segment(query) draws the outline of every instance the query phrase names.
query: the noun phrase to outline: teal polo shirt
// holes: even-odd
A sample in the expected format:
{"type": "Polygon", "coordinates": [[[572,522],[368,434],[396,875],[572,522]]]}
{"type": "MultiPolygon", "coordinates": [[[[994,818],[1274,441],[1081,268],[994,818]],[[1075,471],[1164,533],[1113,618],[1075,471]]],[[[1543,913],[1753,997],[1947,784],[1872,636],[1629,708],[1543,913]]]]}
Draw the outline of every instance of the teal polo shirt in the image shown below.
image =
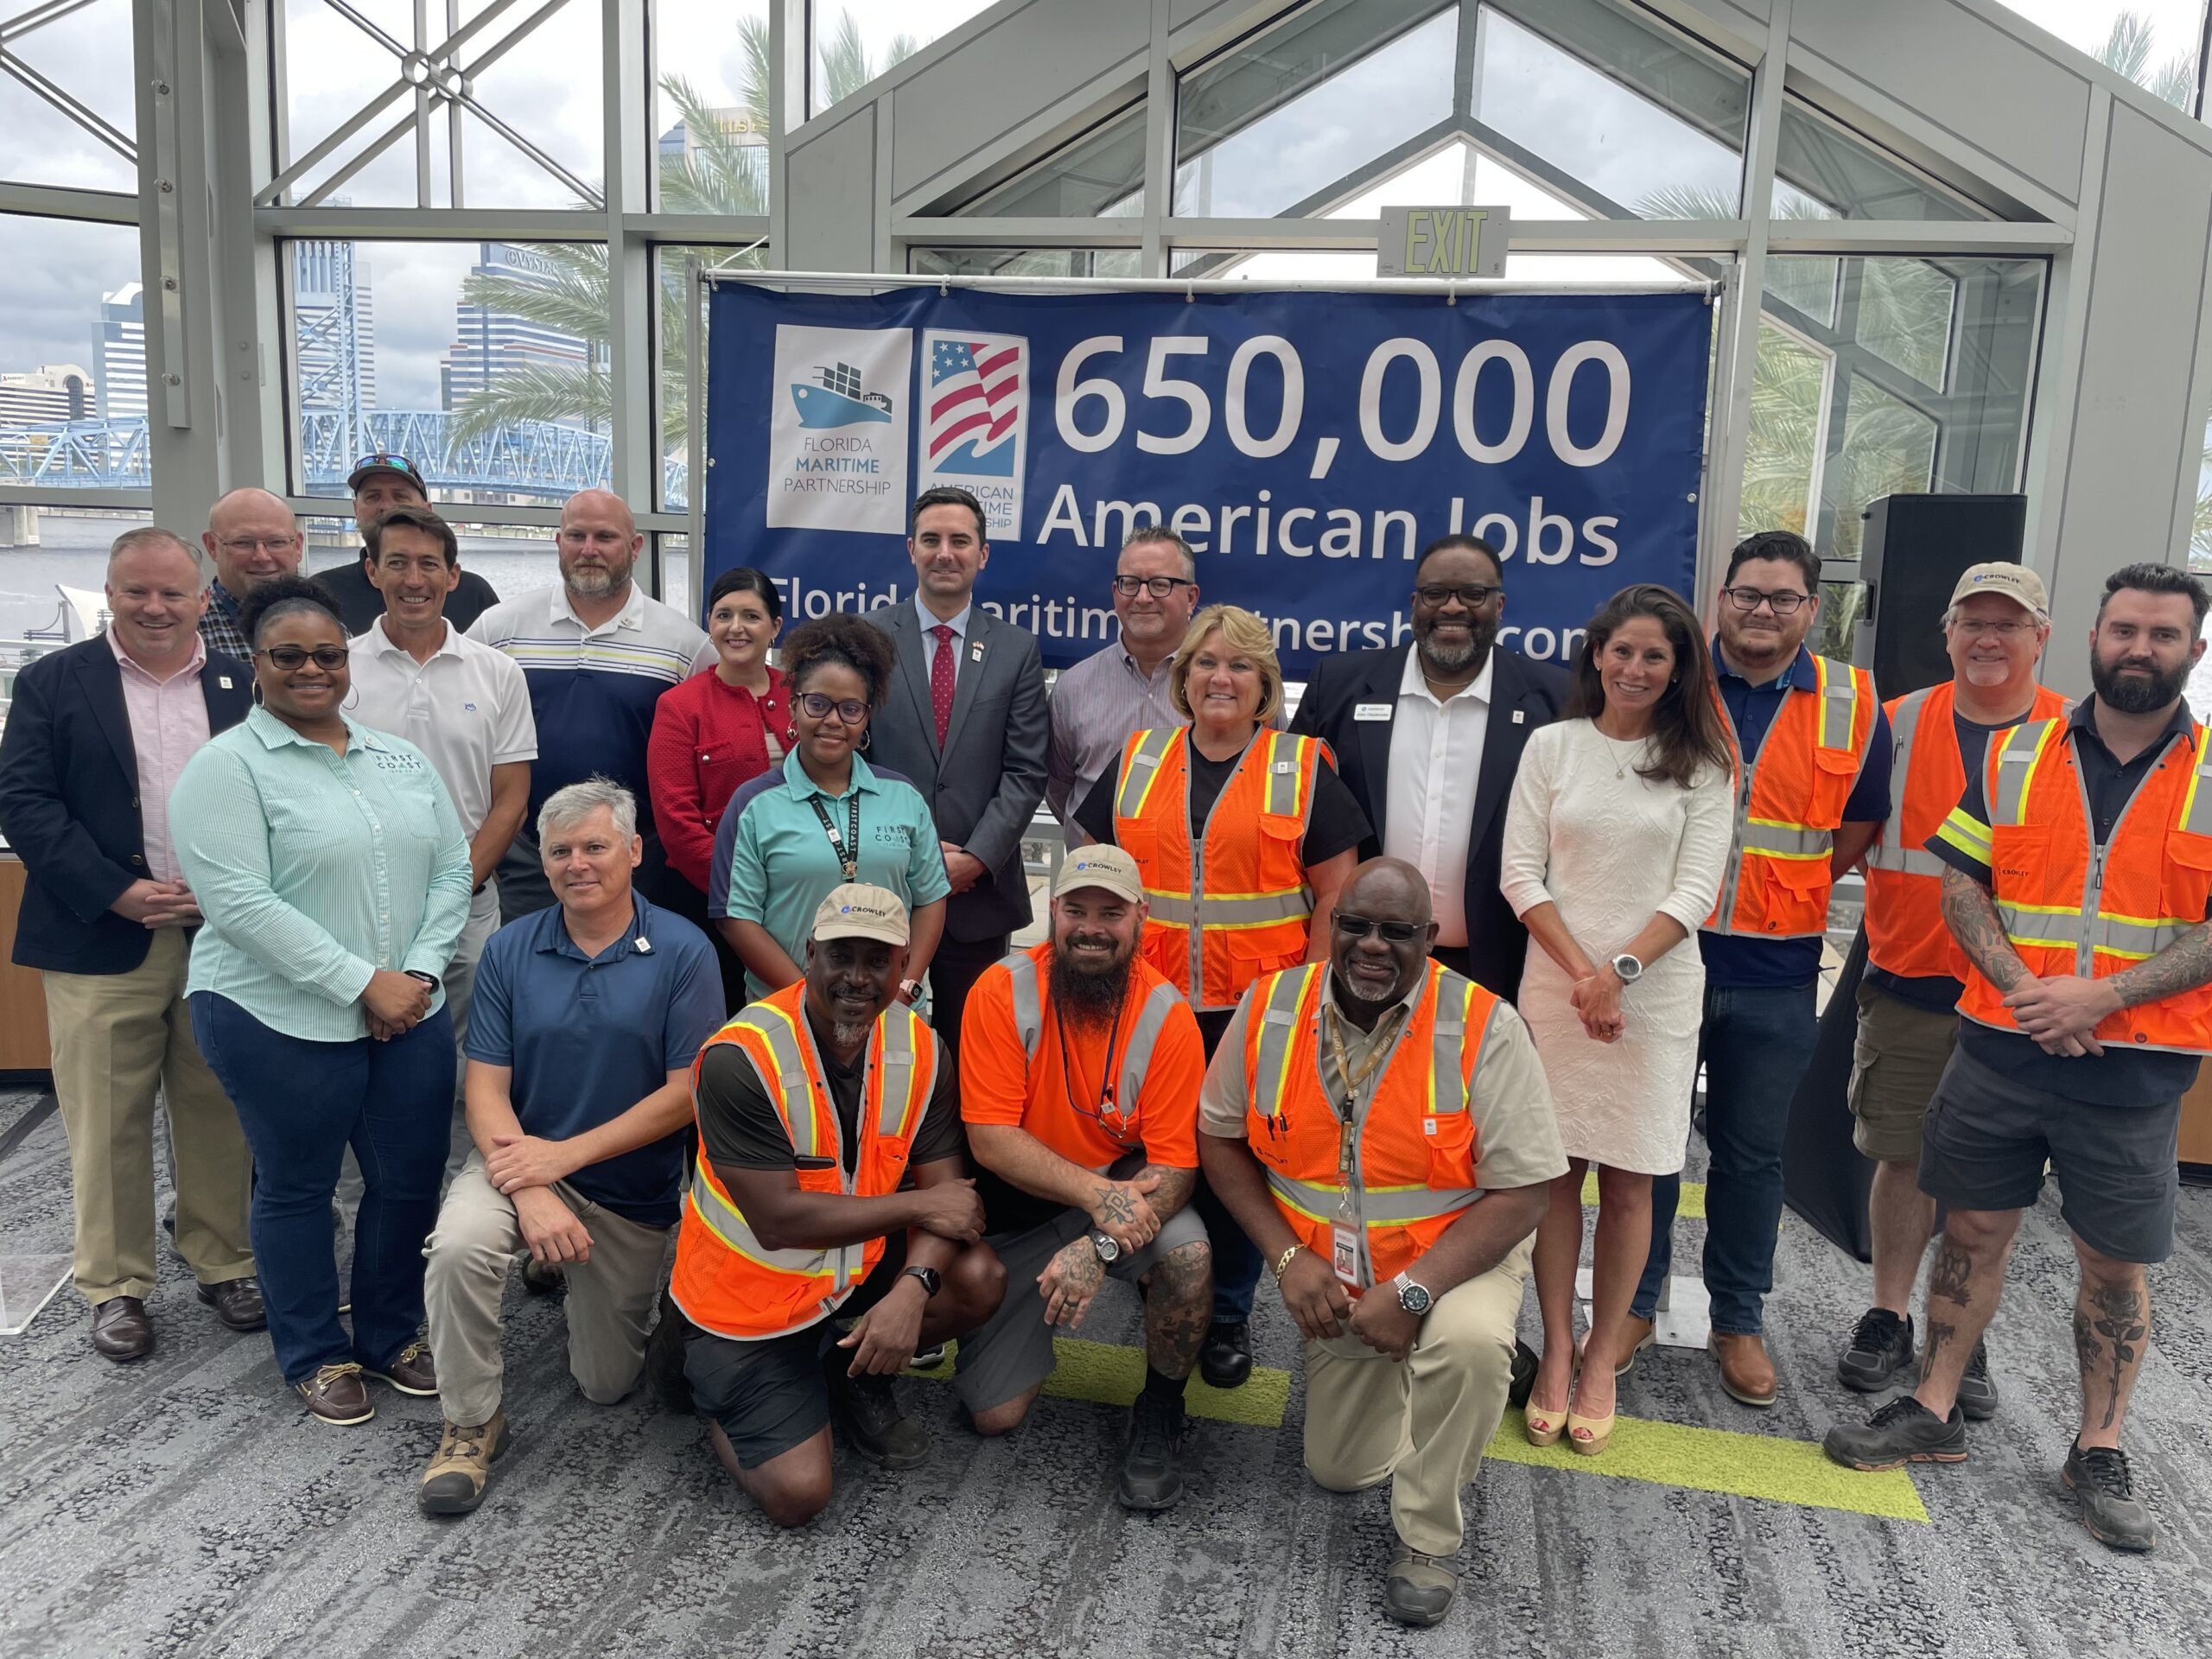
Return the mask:
{"type": "MultiPolygon", "coordinates": [[[[747,782],[734,794],[719,827],[709,893],[709,914],[758,923],[802,966],[817,907],[842,880],[840,860],[813,803],[818,802],[842,837],[850,827],[853,802],[857,796],[859,814],[858,881],[893,892],[911,911],[949,896],[950,884],[928,803],[900,773],[874,769],[856,753],[846,791],[833,797],[809,779],[794,748],[781,766],[747,782]]],[[[747,973],[747,995],[755,1001],[774,989],[747,973]]]]}

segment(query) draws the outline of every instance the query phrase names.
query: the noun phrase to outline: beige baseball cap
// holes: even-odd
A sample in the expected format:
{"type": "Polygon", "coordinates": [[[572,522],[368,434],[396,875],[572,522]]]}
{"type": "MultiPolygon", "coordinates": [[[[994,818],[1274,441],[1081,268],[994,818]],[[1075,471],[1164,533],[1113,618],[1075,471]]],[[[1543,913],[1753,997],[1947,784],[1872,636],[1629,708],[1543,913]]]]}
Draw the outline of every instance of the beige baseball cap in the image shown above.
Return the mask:
{"type": "Polygon", "coordinates": [[[1989,562],[1974,564],[1962,573],[1949,601],[1955,606],[1974,594],[1987,594],[2010,599],[2031,613],[2037,622],[2050,621],[2049,600],[2044,582],[2036,572],[2020,564],[2008,562],[1989,562]]]}
{"type": "Polygon", "coordinates": [[[907,910],[895,894],[878,886],[850,883],[835,887],[818,906],[814,918],[812,938],[818,941],[842,938],[869,938],[904,947],[910,941],[907,910]]]}
{"type": "Polygon", "coordinates": [[[1133,903],[1142,904],[1146,897],[1139,868],[1132,855],[1116,845],[1090,844],[1077,849],[1066,855],[1053,884],[1052,896],[1057,898],[1086,887],[1101,887],[1133,903]]]}

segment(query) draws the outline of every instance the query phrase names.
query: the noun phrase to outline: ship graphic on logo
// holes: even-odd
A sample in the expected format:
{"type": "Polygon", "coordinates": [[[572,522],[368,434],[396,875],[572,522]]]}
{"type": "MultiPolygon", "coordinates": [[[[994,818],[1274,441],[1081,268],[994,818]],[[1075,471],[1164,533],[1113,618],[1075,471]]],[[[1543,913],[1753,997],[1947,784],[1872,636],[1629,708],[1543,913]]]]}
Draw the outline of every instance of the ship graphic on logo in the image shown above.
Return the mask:
{"type": "Polygon", "coordinates": [[[879,391],[863,391],[861,371],[848,363],[837,362],[830,365],[817,365],[813,372],[820,384],[793,383],[791,390],[802,428],[814,429],[835,428],[864,423],[889,423],[893,417],[892,399],[879,391]]]}

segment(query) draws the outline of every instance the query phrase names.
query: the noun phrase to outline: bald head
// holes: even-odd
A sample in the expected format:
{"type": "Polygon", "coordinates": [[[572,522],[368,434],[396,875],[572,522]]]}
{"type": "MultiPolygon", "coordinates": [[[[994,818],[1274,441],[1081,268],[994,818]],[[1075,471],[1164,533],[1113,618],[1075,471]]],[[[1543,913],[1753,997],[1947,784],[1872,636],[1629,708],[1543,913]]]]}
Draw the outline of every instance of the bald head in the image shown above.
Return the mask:
{"type": "Polygon", "coordinates": [[[644,538],[635,530],[634,518],[624,500],[607,490],[589,489],[573,495],[563,504],[556,543],[562,577],[573,600],[606,602],[626,600],[632,572],[644,538]]]}
{"type": "Polygon", "coordinates": [[[201,543],[215,569],[218,582],[235,599],[242,601],[253,588],[273,577],[296,573],[304,552],[294,514],[281,499],[264,489],[250,486],[232,491],[215,502],[201,543]]]}
{"type": "Polygon", "coordinates": [[[1405,861],[1383,856],[1361,864],[1338,894],[1331,937],[1331,961],[1336,988],[1356,1019],[1364,1011],[1369,1018],[1412,989],[1426,970],[1427,953],[1436,934],[1429,889],[1417,868],[1405,861]]]}

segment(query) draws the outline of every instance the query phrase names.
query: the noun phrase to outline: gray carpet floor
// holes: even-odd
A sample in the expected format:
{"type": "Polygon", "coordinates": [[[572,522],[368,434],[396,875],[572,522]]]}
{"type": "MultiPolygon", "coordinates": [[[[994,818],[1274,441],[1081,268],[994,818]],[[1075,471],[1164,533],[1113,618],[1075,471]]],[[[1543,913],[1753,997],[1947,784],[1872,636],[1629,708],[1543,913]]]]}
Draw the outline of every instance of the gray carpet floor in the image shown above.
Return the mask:
{"type": "MultiPolygon", "coordinates": [[[[195,1301],[182,1263],[165,1256],[152,1358],[123,1369],[91,1354],[83,1306],[66,1287],[22,1337],[0,1339],[0,1655],[207,1654],[1048,1656],[1066,1655],[2179,1655],[2212,1651],[2212,1529],[2202,1497],[2212,1478],[2212,1193],[2184,1192],[2179,1253],[2152,1276],[2158,1327],[2128,1433],[2136,1470],[2164,1530],[2154,1556],[2115,1557],[2081,1530],[2056,1478],[2076,1408],[2068,1320],[2074,1268],[2051,1194],[2029,1219],[1991,1346],[2005,1404],[1962,1465],[1916,1472],[1929,1525],[1607,1477],[1491,1461],[1467,1495],[1471,1560],[1459,1605],[1440,1632],[1408,1633],[1382,1618],[1377,1590],[1390,1539],[1384,1495],[1330,1496],[1300,1471],[1298,1383],[1281,1430],[1200,1422],[1191,1446],[1192,1493],[1166,1516],[1125,1516],[1110,1497],[1122,1414],[1092,1402],[1047,1399],[1018,1435],[987,1444],[964,1429],[947,1387],[912,1379],[899,1385],[937,1440],[925,1468],[889,1477],[841,1453],[834,1506],[811,1528],[780,1535],[754,1515],[714,1465],[697,1425],[639,1398],[607,1409],[584,1403],[565,1375],[562,1304],[510,1291],[508,1414],[516,1433],[482,1510],[458,1522],[421,1517],[413,1491],[439,1433],[436,1404],[377,1390],[377,1421],[351,1431],[315,1426],[281,1389],[264,1338],[228,1334],[195,1301]]],[[[1765,1414],[1735,1406],[1698,1353],[1647,1355],[1621,1401],[1637,1416],[1807,1440],[1865,1402],[1834,1381],[1834,1351],[1864,1303],[1865,1274],[1793,1218],[1786,1224],[1769,1325],[1784,1394],[1765,1414]]],[[[68,1249],[69,1192],[60,1123],[22,1094],[0,1096],[0,1255],[68,1249]]],[[[1264,1298],[1255,1334],[1262,1363],[1294,1367],[1294,1331],[1264,1298]]],[[[1135,1302],[1102,1303],[1084,1336],[1130,1341],[1135,1302]]],[[[1700,1226],[1684,1222],[1681,1259],[1694,1262],[1700,1226]]]]}

